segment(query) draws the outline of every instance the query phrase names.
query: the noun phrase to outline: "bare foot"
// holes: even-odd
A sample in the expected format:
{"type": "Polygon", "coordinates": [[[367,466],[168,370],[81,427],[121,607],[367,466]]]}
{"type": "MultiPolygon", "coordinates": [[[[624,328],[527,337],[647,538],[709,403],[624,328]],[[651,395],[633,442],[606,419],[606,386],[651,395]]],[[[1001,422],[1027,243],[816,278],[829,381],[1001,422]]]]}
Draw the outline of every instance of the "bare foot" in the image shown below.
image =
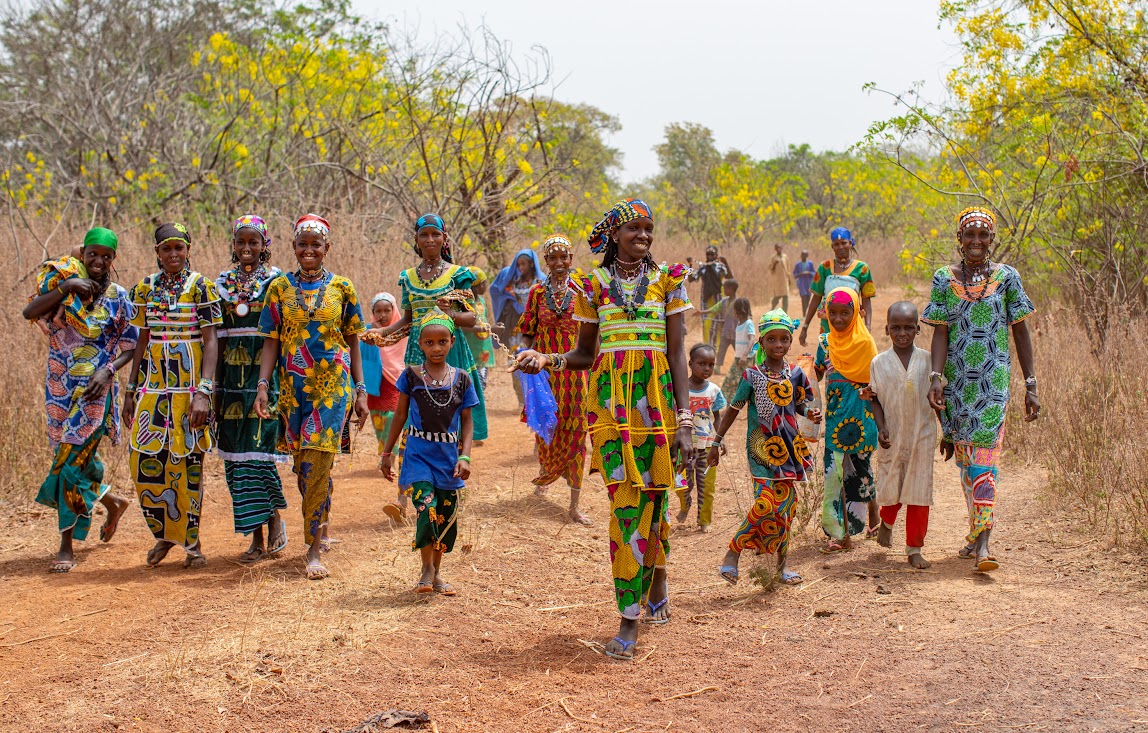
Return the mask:
{"type": "Polygon", "coordinates": [[[879,529],[877,533],[876,540],[879,545],[886,548],[891,547],[892,531],[893,527],[886,524],[882,521],[879,529]]]}
{"type": "Polygon", "coordinates": [[[568,518],[575,523],[584,526],[593,526],[593,521],[587,516],[583,514],[576,508],[570,508],[568,512],[568,518]]]}
{"type": "Polygon", "coordinates": [[[101,541],[105,543],[110,542],[114,535],[118,527],[118,523],[120,519],[129,506],[129,501],[115,496],[108,495],[104,497],[104,503],[108,513],[105,521],[100,530],[99,535],[101,541]]]}
{"type": "Polygon", "coordinates": [[[680,511],[677,515],[676,520],[678,524],[683,524],[688,519],[689,513],[689,507],[680,511]]]}
{"type": "Polygon", "coordinates": [[[711,526],[707,524],[698,524],[698,531],[701,533],[707,533],[711,531],[711,526]]]}
{"type": "Polygon", "coordinates": [[[917,552],[908,555],[908,562],[913,568],[921,570],[931,567],[931,563],[922,557],[921,553],[917,552]]]}

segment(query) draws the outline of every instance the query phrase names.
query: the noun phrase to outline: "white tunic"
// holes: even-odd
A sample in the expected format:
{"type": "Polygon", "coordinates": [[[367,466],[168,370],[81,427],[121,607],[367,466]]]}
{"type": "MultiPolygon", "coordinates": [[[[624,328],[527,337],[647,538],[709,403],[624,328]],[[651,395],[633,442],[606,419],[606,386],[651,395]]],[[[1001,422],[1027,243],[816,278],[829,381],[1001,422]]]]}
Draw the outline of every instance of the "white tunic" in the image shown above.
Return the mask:
{"type": "Polygon", "coordinates": [[[878,503],[882,506],[897,504],[928,506],[932,504],[934,455],[937,450],[939,430],[938,420],[928,401],[931,364],[930,352],[915,347],[907,370],[892,348],[881,353],[871,363],[871,388],[879,398],[892,445],[890,449],[879,448],[876,455],[878,464],[876,478],[878,503]]]}

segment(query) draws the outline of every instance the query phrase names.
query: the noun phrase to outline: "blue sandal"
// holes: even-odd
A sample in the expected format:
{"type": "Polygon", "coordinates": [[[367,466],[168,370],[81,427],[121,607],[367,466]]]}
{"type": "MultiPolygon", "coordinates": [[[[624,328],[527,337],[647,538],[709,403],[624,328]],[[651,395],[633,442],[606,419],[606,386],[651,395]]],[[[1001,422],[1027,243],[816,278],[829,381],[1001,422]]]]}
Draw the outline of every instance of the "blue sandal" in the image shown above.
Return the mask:
{"type": "Polygon", "coordinates": [[[803,579],[801,575],[794,571],[786,570],[780,573],[780,582],[785,585],[795,586],[803,583],[803,579]]]}
{"type": "Polygon", "coordinates": [[[738,566],[719,566],[719,573],[724,580],[732,585],[736,585],[738,583],[739,575],[738,566]]]}
{"type": "Polygon", "coordinates": [[[669,613],[665,618],[659,619],[653,618],[656,613],[668,603],[668,596],[657,603],[653,604],[647,604],[647,613],[646,617],[642,619],[642,623],[653,625],[664,625],[669,623],[670,619],[669,613]]]}
{"type": "Polygon", "coordinates": [[[621,653],[613,652],[603,646],[603,651],[604,655],[615,660],[626,661],[632,661],[634,656],[634,651],[636,647],[636,641],[626,641],[617,636],[612,639],[622,647],[621,653]]]}

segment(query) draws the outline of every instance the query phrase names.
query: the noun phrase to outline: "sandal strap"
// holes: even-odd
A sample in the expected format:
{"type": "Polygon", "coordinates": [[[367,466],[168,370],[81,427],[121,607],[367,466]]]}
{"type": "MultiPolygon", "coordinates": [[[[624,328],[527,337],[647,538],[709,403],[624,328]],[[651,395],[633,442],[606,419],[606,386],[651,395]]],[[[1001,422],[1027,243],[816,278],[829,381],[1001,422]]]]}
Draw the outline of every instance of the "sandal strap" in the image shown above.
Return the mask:
{"type": "Polygon", "coordinates": [[[613,641],[621,645],[623,652],[626,652],[635,647],[636,647],[636,641],[627,641],[618,636],[613,637],[613,641]]]}
{"type": "Polygon", "coordinates": [[[647,603],[647,607],[648,611],[651,615],[655,613],[667,604],[668,600],[668,596],[656,603],[647,603]]]}

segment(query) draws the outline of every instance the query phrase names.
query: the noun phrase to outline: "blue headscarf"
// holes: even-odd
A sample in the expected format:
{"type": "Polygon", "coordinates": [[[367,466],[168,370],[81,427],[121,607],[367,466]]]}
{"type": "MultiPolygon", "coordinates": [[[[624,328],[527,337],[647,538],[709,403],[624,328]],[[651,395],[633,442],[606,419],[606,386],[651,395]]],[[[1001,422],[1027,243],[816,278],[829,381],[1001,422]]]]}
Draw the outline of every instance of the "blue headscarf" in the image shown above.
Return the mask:
{"type": "MultiPolygon", "coordinates": [[[[509,265],[500,270],[490,287],[490,293],[493,304],[495,319],[500,318],[505,304],[509,302],[517,314],[521,315],[525,308],[525,304],[520,302],[511,294],[506,292],[506,287],[517,278],[517,263],[520,257],[526,256],[530,258],[535,268],[535,283],[543,281],[543,272],[541,264],[536,252],[529,248],[524,248],[515,254],[509,265]]],[[[505,324],[509,327],[513,324],[505,324]]]]}
{"type": "Polygon", "coordinates": [[[845,240],[853,243],[853,238],[850,231],[844,227],[837,227],[831,231],[830,236],[832,241],[841,240],[845,240]]]}
{"type": "MultiPolygon", "coordinates": [[[[416,236],[423,228],[430,228],[442,232],[444,236],[444,243],[441,253],[442,259],[453,264],[453,259],[450,238],[445,231],[445,223],[441,216],[433,213],[429,213],[421,216],[417,219],[414,228],[416,236]]],[[[414,246],[416,254],[420,254],[416,238],[414,246]]]]}

